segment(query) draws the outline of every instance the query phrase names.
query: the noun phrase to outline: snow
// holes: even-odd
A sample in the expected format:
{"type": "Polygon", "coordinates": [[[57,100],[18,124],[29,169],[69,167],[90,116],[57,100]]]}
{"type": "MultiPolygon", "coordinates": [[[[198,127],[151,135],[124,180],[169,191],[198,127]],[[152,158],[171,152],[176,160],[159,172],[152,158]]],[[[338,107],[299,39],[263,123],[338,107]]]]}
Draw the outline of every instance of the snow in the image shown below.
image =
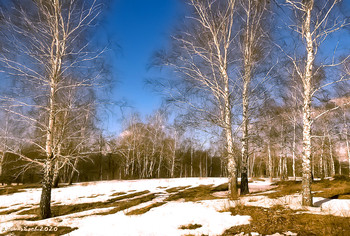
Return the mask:
{"type": "Polygon", "coordinates": [[[233,216],[228,212],[221,213],[215,210],[214,206],[208,207],[208,205],[203,206],[201,203],[187,202],[171,202],[160,207],[151,209],[150,211],[142,215],[130,216],[126,216],[122,211],[115,214],[102,217],[93,216],[83,219],[80,223],[79,229],[69,234],[72,235],[106,235],[106,232],[113,232],[114,235],[123,235],[127,236],[142,235],[179,235],[186,234],[203,235],[201,234],[215,235],[222,234],[224,230],[235,225],[245,224],[249,224],[250,216],[233,216]],[[178,228],[181,226],[187,225],[189,224],[199,224],[203,226],[194,230],[184,230],[178,228]]]}
{"type": "MultiPolygon", "coordinates": [[[[127,194],[148,190],[152,193],[157,193],[157,197],[150,201],[113,214],[103,215],[95,215],[98,213],[105,212],[113,208],[102,208],[85,211],[38,221],[28,221],[29,215],[19,215],[15,212],[5,215],[1,215],[5,211],[19,209],[24,210],[39,206],[41,189],[27,189],[23,192],[0,196],[0,234],[20,226],[44,225],[49,226],[66,226],[79,228],[68,235],[184,235],[188,234],[195,235],[220,235],[227,229],[236,225],[249,224],[250,216],[233,216],[225,210],[238,204],[265,207],[271,207],[275,205],[280,205],[310,213],[321,214],[329,214],[346,217],[350,217],[350,199],[329,199],[314,197],[315,207],[301,207],[301,194],[289,195],[275,199],[271,199],[261,194],[274,191],[270,181],[254,181],[248,184],[252,194],[231,202],[225,198],[221,199],[186,202],[182,200],[168,202],[141,215],[126,215],[129,211],[150,205],[156,202],[162,202],[169,194],[166,189],[186,186],[193,187],[201,185],[211,185],[216,186],[227,182],[227,178],[180,178],[173,179],[121,180],[81,183],[53,190],[52,199],[53,204],[73,204],[105,201],[113,197],[114,193],[123,192],[127,194]],[[185,226],[191,224],[197,224],[202,226],[195,229],[180,229],[181,226],[185,226]]],[[[215,194],[224,197],[228,194],[223,191],[215,194]]],[[[285,232],[284,235],[295,235],[291,232],[285,232]]]]}
{"type": "MultiPolygon", "coordinates": [[[[70,233],[69,235],[105,235],[109,232],[113,235],[176,235],[187,234],[200,235],[204,234],[213,235],[221,234],[227,229],[233,226],[243,224],[249,224],[250,216],[233,216],[228,212],[218,212],[228,205],[225,199],[209,201],[189,202],[178,201],[166,203],[165,205],[152,209],[144,214],[127,216],[125,213],[136,208],[140,208],[162,200],[169,195],[165,190],[169,188],[185,186],[193,187],[201,185],[212,185],[216,186],[227,182],[227,178],[180,178],[176,179],[166,179],[106,181],[75,184],[71,186],[52,190],[52,200],[53,204],[73,204],[105,201],[111,198],[113,193],[121,192],[130,193],[148,190],[152,193],[160,193],[158,197],[152,201],[144,203],[124,211],[113,214],[96,216],[95,214],[101,212],[108,211],[109,208],[97,209],[86,211],[39,221],[25,221],[26,216],[17,215],[15,212],[7,215],[0,215],[0,234],[19,225],[33,226],[34,225],[79,227],[79,229],[70,233]],[[182,225],[197,224],[203,225],[201,227],[193,230],[187,229],[179,229],[182,225]]],[[[0,196],[0,212],[13,209],[28,209],[39,204],[41,189],[27,189],[26,191],[7,195],[0,196]]]]}

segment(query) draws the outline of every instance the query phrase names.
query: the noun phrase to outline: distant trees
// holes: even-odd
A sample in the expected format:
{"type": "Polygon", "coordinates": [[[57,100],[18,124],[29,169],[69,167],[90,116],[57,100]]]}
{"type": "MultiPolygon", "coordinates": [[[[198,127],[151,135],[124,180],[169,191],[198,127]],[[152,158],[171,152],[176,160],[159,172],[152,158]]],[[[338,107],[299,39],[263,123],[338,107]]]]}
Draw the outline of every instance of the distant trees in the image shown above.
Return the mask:
{"type": "Polygon", "coordinates": [[[6,42],[8,47],[1,53],[0,62],[3,70],[12,81],[12,94],[2,95],[1,100],[4,104],[3,109],[16,119],[19,124],[26,128],[30,136],[22,136],[15,139],[13,136],[7,137],[18,142],[23,142],[35,147],[40,155],[33,158],[18,152],[14,153],[27,162],[41,166],[43,171],[42,192],[40,204],[41,218],[47,218],[51,216],[50,204],[51,200],[51,192],[54,176],[58,175],[59,169],[69,162],[72,153],[77,151],[72,145],[72,139],[78,144],[77,139],[84,121],[79,121],[91,111],[84,111],[87,102],[91,102],[85,98],[92,91],[96,80],[100,75],[100,71],[86,70],[87,65],[91,66],[103,51],[89,50],[89,41],[86,37],[89,27],[93,25],[101,10],[101,5],[94,1],[76,1],[72,0],[66,1],[59,0],[47,1],[18,1],[14,0],[2,9],[2,17],[6,22],[1,28],[1,41],[6,42]]]}
{"type": "Polygon", "coordinates": [[[209,152],[198,145],[193,139],[187,138],[181,136],[182,131],[175,127],[171,127],[167,121],[166,116],[163,112],[158,111],[152,115],[144,123],[137,115],[133,115],[128,120],[127,124],[120,136],[110,142],[112,146],[111,153],[115,159],[118,155],[119,163],[120,178],[149,178],[172,177],[182,177],[209,176],[209,170],[214,157],[209,152]]]}

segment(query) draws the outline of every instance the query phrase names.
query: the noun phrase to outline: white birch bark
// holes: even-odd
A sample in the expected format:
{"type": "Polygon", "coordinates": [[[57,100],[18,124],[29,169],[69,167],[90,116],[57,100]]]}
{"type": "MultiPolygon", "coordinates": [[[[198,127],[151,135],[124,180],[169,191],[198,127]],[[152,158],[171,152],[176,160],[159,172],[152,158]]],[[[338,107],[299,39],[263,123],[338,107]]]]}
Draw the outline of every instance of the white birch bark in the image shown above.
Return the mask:
{"type": "MultiPolygon", "coordinates": [[[[315,76],[314,64],[315,58],[322,42],[332,33],[344,27],[347,23],[347,19],[339,20],[331,19],[331,13],[335,6],[339,1],[335,0],[327,1],[321,3],[321,6],[316,7],[314,6],[317,2],[313,0],[306,1],[286,0],[287,4],[297,13],[299,23],[290,26],[290,28],[300,35],[305,47],[306,54],[304,59],[298,60],[294,57],[288,56],[291,60],[294,66],[294,67],[302,81],[303,89],[303,142],[302,165],[302,204],[305,206],[312,206],[311,184],[312,178],[312,173],[311,158],[312,152],[311,127],[314,120],[334,109],[331,109],[315,117],[312,117],[312,99],[317,91],[325,87],[341,81],[345,78],[341,78],[332,82],[328,82],[320,86],[316,86],[315,76]]],[[[342,64],[344,62],[336,63],[332,62],[332,64],[327,66],[334,66],[342,64]]]]}

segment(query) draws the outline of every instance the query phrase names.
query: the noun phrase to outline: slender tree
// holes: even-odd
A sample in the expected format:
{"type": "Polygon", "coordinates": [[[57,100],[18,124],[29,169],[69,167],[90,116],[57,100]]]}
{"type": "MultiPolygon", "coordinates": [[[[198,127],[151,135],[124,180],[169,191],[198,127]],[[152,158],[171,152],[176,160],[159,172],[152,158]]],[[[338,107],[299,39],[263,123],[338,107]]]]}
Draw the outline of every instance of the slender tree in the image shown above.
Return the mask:
{"type": "Polygon", "coordinates": [[[268,1],[243,0],[239,2],[242,10],[241,17],[243,20],[241,35],[242,33],[240,45],[243,63],[242,68],[242,126],[241,151],[242,155],[241,168],[241,178],[240,193],[243,195],[249,193],[248,182],[248,175],[247,168],[249,153],[249,125],[251,117],[250,113],[252,96],[256,89],[256,86],[260,84],[265,78],[258,82],[252,81],[255,77],[258,64],[264,58],[263,56],[267,43],[267,34],[265,31],[264,26],[267,22],[265,17],[268,9],[268,1]]]}
{"type": "MultiPolygon", "coordinates": [[[[348,24],[347,20],[335,19],[334,12],[335,7],[339,1],[337,0],[323,1],[305,0],[286,0],[287,4],[295,14],[296,24],[290,25],[291,29],[296,32],[300,39],[304,44],[304,53],[302,57],[298,58],[289,56],[301,80],[303,87],[303,132],[302,181],[302,204],[305,206],[312,206],[312,202],[311,185],[312,177],[311,158],[312,154],[311,127],[314,119],[319,117],[312,117],[312,101],[316,92],[335,82],[343,81],[345,77],[341,77],[330,82],[329,80],[320,85],[317,75],[321,70],[330,65],[324,65],[316,67],[315,62],[322,43],[326,40],[327,36],[348,24]]],[[[331,66],[339,65],[341,62],[332,61],[331,66]]]]}
{"type": "Polygon", "coordinates": [[[236,158],[234,152],[234,129],[232,117],[232,112],[233,102],[236,96],[234,92],[236,85],[235,80],[230,77],[230,68],[232,65],[233,35],[235,0],[216,1],[208,0],[200,1],[190,0],[189,3],[193,12],[183,30],[173,37],[173,48],[167,53],[161,53],[156,57],[162,61],[159,64],[171,66],[180,76],[180,80],[166,82],[160,81],[163,91],[167,92],[166,97],[189,112],[191,120],[202,123],[206,122],[220,127],[224,130],[226,143],[227,166],[229,174],[229,188],[231,197],[236,198],[238,193],[237,184],[237,167],[236,158]]]}

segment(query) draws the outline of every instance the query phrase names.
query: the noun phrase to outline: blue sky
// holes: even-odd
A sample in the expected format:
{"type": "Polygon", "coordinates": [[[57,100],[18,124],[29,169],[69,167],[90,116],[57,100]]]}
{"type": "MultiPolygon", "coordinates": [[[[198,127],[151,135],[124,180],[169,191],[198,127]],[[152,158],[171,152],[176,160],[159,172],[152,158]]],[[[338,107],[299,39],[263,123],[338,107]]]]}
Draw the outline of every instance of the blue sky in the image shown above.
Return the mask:
{"type": "MultiPolygon", "coordinates": [[[[112,92],[112,96],[114,100],[126,99],[130,105],[143,116],[150,114],[161,105],[161,98],[154,93],[149,87],[145,87],[145,79],[150,77],[159,76],[155,70],[148,70],[147,66],[153,53],[157,50],[165,47],[169,40],[169,36],[183,13],[184,4],[177,0],[114,0],[108,8],[102,25],[113,50],[113,74],[114,78],[117,82],[112,92]]],[[[109,132],[120,129],[120,121],[121,115],[119,113],[110,116],[107,128],[109,132]]]]}
{"type": "MultiPolygon", "coordinates": [[[[145,79],[164,76],[155,70],[148,70],[147,67],[154,52],[159,49],[165,48],[169,40],[169,38],[174,28],[185,15],[185,5],[184,1],[178,0],[110,0],[111,2],[106,11],[101,24],[102,28],[101,34],[105,34],[106,37],[101,37],[108,39],[113,56],[110,62],[113,67],[112,73],[115,81],[118,81],[115,85],[112,92],[112,99],[117,101],[125,99],[132,108],[126,111],[134,110],[138,112],[144,117],[150,114],[161,105],[161,98],[153,92],[151,88],[145,86],[145,79]]],[[[103,127],[109,133],[117,133],[121,131],[121,114],[116,106],[113,111],[115,112],[108,117],[103,118],[103,127]]],[[[347,15],[350,4],[350,0],[345,0],[342,9],[347,15]]],[[[340,51],[349,50],[348,44],[339,45],[340,51]]],[[[348,42],[349,32],[343,35],[342,40],[348,42]]],[[[334,50],[333,45],[332,48],[326,47],[326,54],[329,54],[329,50],[334,50]]],[[[96,34],[97,39],[103,35],[96,34]]],[[[335,40],[330,37],[329,41],[335,40]]]]}

